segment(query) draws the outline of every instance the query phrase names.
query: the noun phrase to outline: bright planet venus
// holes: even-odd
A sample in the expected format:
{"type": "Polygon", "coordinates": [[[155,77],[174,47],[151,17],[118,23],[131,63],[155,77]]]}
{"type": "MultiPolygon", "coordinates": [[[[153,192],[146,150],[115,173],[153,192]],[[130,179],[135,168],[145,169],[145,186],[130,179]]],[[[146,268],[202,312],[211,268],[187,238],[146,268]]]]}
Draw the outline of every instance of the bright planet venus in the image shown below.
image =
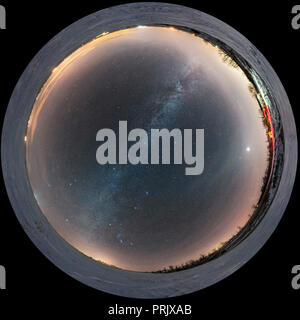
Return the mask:
{"type": "Polygon", "coordinates": [[[267,107],[261,104],[255,87],[235,61],[216,45],[190,32],[170,26],[140,26],[101,35],[77,49],[55,67],[37,97],[28,122],[25,139],[27,174],[34,196],[42,213],[59,235],[75,248],[87,256],[102,263],[131,271],[150,272],[168,270],[202,260],[226,246],[247,224],[254,214],[267,184],[272,164],[273,134],[267,107]],[[96,133],[103,128],[111,128],[118,134],[119,121],[127,121],[129,131],[136,128],[142,128],[150,134],[151,129],[204,129],[204,171],[198,175],[185,175],[186,164],[112,164],[100,165],[96,160],[96,151],[101,143],[96,140],[96,133]]]}

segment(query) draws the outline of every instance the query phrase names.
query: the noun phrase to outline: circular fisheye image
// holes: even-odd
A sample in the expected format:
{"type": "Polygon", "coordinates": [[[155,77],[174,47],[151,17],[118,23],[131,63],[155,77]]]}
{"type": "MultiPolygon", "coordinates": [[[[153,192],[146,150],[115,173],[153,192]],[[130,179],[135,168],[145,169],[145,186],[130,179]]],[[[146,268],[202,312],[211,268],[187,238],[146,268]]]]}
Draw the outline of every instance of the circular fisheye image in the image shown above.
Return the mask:
{"type": "Polygon", "coordinates": [[[58,267],[81,282],[100,290],[118,295],[139,298],[161,298],[181,295],[202,289],[226,277],[243,265],[260,249],[275,229],[286,207],[294,181],[297,157],[297,141],[295,125],[289,101],[279,79],[267,61],[248,40],[220,20],[186,7],[160,3],[134,3],[102,10],[79,21],[61,32],[36,55],[21,77],[10,100],[2,134],[2,164],[6,186],[15,213],[32,241],[58,267]]]}

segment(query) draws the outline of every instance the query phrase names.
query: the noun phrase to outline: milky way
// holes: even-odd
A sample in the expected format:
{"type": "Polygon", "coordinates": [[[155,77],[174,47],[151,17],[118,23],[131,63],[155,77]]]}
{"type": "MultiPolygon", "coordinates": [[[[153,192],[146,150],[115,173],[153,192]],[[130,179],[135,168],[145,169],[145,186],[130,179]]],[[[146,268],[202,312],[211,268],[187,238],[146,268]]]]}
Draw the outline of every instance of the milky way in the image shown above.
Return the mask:
{"type": "Polygon", "coordinates": [[[183,263],[210,252],[237,232],[247,221],[259,199],[264,175],[268,166],[268,143],[258,102],[249,91],[250,82],[240,69],[225,62],[219,49],[193,34],[163,27],[149,27],[128,29],[101,36],[76,51],[55,68],[38,96],[29,121],[26,139],[26,160],[29,179],[39,206],[49,222],[62,237],[77,249],[96,260],[130,270],[151,271],[183,263]],[[98,165],[95,155],[99,143],[95,139],[97,131],[102,128],[112,128],[117,132],[120,119],[128,121],[128,130],[142,128],[149,132],[153,128],[181,128],[203,128],[205,132],[205,170],[200,176],[188,176],[184,175],[185,165],[98,165]]]}

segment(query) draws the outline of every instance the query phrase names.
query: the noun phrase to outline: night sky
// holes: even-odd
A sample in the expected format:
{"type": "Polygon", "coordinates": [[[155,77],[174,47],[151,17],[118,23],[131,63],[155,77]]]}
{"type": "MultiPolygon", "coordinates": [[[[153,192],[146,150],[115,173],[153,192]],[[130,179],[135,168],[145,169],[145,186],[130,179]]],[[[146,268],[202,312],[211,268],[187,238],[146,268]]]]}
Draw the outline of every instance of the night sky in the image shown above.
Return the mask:
{"type": "Polygon", "coordinates": [[[247,221],[260,195],[263,177],[267,168],[268,144],[258,103],[249,91],[249,81],[239,68],[234,68],[222,60],[219,50],[200,38],[186,32],[164,27],[149,27],[128,29],[102,36],[83,46],[68,57],[54,70],[38,96],[29,121],[26,142],[26,157],[29,179],[36,199],[44,215],[59,234],[74,247],[92,258],[126,269],[140,271],[151,271],[186,262],[208,253],[235,234],[247,221]],[[150,134],[150,129],[205,129],[205,168],[201,175],[189,176],[185,175],[186,164],[178,165],[99,165],[96,160],[96,151],[101,143],[96,141],[96,133],[103,128],[112,128],[117,133],[120,120],[128,120],[128,129],[143,128],[150,134]]]}

